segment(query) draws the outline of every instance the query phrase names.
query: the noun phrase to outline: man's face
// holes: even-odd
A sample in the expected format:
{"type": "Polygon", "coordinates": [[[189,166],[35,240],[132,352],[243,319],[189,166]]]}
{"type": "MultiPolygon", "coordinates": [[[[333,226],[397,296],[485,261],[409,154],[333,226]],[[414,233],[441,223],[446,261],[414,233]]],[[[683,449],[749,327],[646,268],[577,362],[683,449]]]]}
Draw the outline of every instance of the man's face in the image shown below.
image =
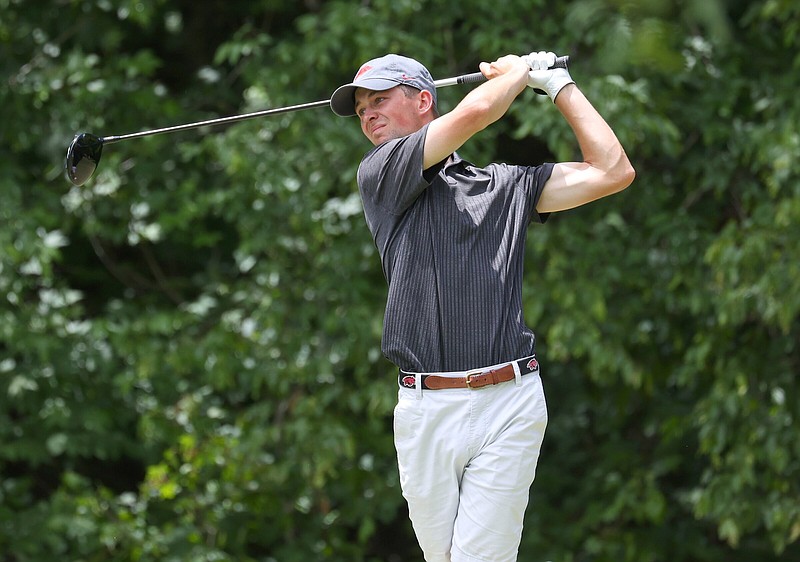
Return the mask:
{"type": "Polygon", "coordinates": [[[426,106],[423,93],[419,92],[415,95],[408,97],[401,87],[395,87],[388,90],[376,91],[360,88],[355,91],[355,110],[360,120],[361,128],[365,136],[376,146],[388,140],[405,136],[419,130],[425,123],[426,106]]]}

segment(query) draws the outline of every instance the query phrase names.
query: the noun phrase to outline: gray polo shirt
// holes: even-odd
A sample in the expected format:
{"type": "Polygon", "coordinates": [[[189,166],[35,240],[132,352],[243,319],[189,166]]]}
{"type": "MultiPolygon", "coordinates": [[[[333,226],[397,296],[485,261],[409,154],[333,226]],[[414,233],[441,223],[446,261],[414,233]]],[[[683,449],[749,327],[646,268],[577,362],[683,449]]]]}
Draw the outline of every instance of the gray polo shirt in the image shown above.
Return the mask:
{"type": "Polygon", "coordinates": [[[423,173],[423,147],[427,126],[414,134],[382,144],[365,155],[358,169],[358,183],[367,223],[377,247],[389,289],[383,328],[382,350],[386,357],[403,370],[414,372],[464,371],[534,354],[535,335],[523,322],[521,291],[526,230],[530,222],[544,222],[547,218],[534,210],[544,185],[552,171],[553,163],[534,167],[493,164],[480,169],[454,155],[447,164],[441,163],[423,173]]]}

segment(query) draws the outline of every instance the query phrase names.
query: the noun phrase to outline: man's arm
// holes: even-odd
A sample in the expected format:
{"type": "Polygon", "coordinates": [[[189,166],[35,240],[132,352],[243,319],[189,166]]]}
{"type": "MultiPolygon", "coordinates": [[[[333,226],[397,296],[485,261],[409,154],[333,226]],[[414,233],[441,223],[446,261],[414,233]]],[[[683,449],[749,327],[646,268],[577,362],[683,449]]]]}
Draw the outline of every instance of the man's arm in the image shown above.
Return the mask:
{"type": "Polygon", "coordinates": [[[615,133],[578,88],[573,84],[566,85],[557,93],[554,102],[575,133],[583,158],[583,162],[556,163],[550,178],[544,186],[536,207],[539,213],[553,212],[573,208],[620,191],[631,184],[635,176],[635,171],[615,133]]]}
{"type": "Polygon", "coordinates": [[[480,69],[490,80],[471,91],[452,111],[433,120],[429,126],[424,147],[423,167],[427,169],[443,160],[459,148],[472,136],[503,116],[513,101],[526,88],[530,67],[519,56],[507,55],[491,63],[481,63],[480,69]]]}

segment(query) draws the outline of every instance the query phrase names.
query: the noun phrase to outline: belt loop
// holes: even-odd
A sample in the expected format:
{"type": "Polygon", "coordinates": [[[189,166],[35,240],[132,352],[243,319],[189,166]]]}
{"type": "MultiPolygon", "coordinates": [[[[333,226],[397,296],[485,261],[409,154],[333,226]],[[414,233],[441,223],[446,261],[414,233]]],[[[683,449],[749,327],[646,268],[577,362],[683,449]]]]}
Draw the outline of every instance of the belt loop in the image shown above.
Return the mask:
{"type": "Polygon", "coordinates": [[[512,364],[514,370],[515,376],[515,385],[519,388],[522,384],[522,379],[521,370],[518,361],[514,361],[510,364],[512,364]]]}
{"type": "Polygon", "coordinates": [[[423,377],[421,373],[416,373],[415,375],[416,399],[421,401],[422,397],[422,381],[423,377]]]}

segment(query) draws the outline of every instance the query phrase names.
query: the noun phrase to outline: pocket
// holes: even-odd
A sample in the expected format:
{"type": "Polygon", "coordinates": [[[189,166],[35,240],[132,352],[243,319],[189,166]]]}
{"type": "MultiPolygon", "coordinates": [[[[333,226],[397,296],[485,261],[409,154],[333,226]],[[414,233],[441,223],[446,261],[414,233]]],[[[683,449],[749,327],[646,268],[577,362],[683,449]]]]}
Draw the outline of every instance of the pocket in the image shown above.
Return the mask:
{"type": "Polygon", "coordinates": [[[529,376],[533,377],[531,384],[531,391],[530,402],[531,410],[535,417],[546,427],[548,420],[548,415],[546,399],[543,387],[543,382],[540,377],[539,373],[533,373],[529,376]]]}
{"type": "Polygon", "coordinates": [[[420,402],[416,399],[415,392],[403,389],[399,391],[398,401],[394,409],[393,426],[395,444],[401,443],[413,438],[417,435],[421,417],[420,402]]]}

